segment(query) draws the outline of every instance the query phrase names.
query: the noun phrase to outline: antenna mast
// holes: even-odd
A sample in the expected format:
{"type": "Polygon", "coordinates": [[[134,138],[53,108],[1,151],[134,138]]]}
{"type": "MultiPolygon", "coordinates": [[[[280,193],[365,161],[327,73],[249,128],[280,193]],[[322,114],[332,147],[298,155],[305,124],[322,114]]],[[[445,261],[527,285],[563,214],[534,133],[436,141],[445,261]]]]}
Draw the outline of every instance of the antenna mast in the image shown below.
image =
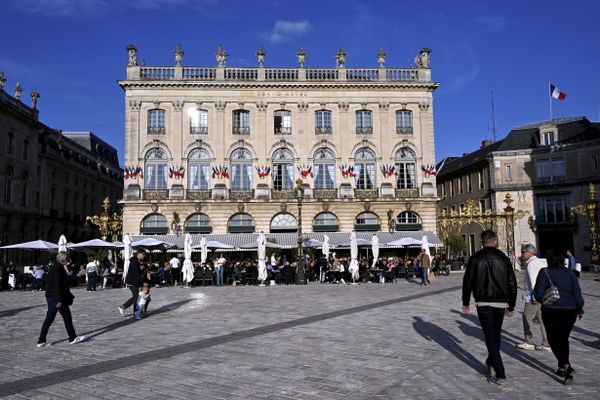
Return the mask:
{"type": "Polygon", "coordinates": [[[492,126],[493,142],[497,141],[496,140],[496,130],[495,113],[494,94],[493,89],[490,89],[491,99],[492,119],[492,126]]]}

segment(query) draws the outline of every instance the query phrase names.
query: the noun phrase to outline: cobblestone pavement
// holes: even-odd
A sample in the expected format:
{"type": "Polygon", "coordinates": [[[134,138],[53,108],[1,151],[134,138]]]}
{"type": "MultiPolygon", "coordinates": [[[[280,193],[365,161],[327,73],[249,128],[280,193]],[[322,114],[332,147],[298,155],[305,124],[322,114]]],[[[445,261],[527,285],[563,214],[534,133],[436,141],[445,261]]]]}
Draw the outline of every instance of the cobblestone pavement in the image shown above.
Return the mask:
{"type": "Polygon", "coordinates": [[[430,287],[420,287],[416,281],[398,280],[397,284],[327,285],[256,287],[158,288],[152,290],[151,314],[141,321],[121,317],[116,309],[128,296],[128,289],[111,289],[92,293],[77,289],[73,313],[77,333],[88,337],[84,343],[69,346],[61,319],[58,315],[47,338],[53,342],[51,347],[38,349],[35,345],[45,313],[45,301],[41,292],[0,293],[0,396],[12,399],[189,399],[513,399],[599,398],[600,354],[600,283],[593,279],[598,275],[584,274],[582,282],[587,314],[575,326],[571,341],[571,359],[577,371],[573,384],[564,386],[554,377],[555,359],[551,353],[517,350],[514,345],[522,340],[521,301],[517,306],[518,315],[505,320],[503,354],[510,387],[502,389],[487,383],[484,374],[485,344],[475,315],[459,314],[461,273],[447,277],[438,277],[430,287]]]}

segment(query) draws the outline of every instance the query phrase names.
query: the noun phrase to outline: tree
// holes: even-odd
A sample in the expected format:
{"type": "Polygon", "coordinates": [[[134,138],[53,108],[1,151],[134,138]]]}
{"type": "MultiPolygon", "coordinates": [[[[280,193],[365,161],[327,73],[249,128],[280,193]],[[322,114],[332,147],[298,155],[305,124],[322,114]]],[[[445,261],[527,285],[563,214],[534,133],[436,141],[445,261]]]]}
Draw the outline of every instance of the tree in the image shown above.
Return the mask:
{"type": "Polygon", "coordinates": [[[450,256],[451,251],[455,255],[461,255],[465,252],[466,248],[466,243],[463,237],[458,235],[449,235],[445,241],[445,245],[448,251],[448,256],[450,256]]]}

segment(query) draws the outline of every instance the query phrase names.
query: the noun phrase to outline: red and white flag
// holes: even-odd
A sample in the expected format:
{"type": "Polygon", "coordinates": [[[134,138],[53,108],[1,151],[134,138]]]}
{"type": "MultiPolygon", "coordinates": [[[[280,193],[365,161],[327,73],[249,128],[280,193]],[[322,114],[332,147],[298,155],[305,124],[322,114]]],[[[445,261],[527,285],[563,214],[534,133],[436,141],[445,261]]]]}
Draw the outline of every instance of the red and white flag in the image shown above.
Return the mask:
{"type": "Polygon", "coordinates": [[[550,84],[550,93],[551,97],[560,100],[564,100],[566,97],[566,93],[565,93],[561,91],[555,86],[552,84],[550,84]]]}

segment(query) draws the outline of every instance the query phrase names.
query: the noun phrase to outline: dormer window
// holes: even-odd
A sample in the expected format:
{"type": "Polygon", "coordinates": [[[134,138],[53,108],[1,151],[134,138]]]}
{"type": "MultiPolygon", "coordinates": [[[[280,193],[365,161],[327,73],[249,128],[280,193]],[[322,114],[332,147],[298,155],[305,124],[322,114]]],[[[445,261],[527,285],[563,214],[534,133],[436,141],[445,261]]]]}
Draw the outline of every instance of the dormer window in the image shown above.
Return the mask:
{"type": "Polygon", "coordinates": [[[545,146],[553,145],[554,144],[556,140],[554,131],[546,131],[541,133],[541,144],[545,146]]]}

